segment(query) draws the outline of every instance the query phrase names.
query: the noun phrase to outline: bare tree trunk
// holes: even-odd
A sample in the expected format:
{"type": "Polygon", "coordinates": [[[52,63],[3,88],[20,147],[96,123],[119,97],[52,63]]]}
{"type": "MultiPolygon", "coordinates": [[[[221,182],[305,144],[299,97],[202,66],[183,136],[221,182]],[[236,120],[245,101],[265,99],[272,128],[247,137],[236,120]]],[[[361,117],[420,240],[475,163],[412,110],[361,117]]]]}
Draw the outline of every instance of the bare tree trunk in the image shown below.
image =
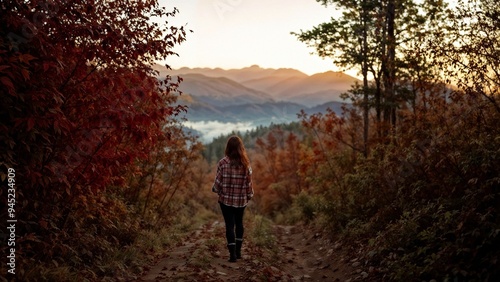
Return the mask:
{"type": "MultiPolygon", "coordinates": [[[[394,30],[395,18],[395,5],[394,0],[389,0],[387,5],[386,16],[386,22],[387,34],[385,40],[386,45],[385,54],[382,65],[384,78],[384,96],[386,104],[384,108],[384,122],[391,125],[392,133],[394,133],[396,122],[396,112],[395,89],[395,46],[396,46],[394,30]]],[[[386,135],[390,132],[384,131],[386,135]]]]}
{"type": "Polygon", "coordinates": [[[382,91],[381,86],[380,77],[375,77],[376,88],[375,93],[375,106],[376,114],[377,130],[377,134],[378,138],[382,137],[381,124],[381,101],[382,91]]]}
{"type": "Polygon", "coordinates": [[[395,52],[396,42],[394,29],[395,21],[395,5],[394,0],[389,0],[387,10],[387,28],[388,50],[387,48],[388,66],[387,64],[388,70],[387,85],[386,89],[387,93],[390,98],[391,124],[393,132],[395,130],[396,122],[396,110],[395,87],[395,52]]]}
{"type": "Polygon", "coordinates": [[[364,91],[363,100],[363,120],[364,124],[363,137],[363,153],[366,158],[368,154],[368,147],[369,125],[369,102],[368,75],[368,44],[367,39],[368,35],[367,32],[368,26],[367,19],[368,13],[366,5],[366,1],[363,1],[362,19],[363,29],[363,60],[362,64],[363,86],[363,93],[364,91]]]}

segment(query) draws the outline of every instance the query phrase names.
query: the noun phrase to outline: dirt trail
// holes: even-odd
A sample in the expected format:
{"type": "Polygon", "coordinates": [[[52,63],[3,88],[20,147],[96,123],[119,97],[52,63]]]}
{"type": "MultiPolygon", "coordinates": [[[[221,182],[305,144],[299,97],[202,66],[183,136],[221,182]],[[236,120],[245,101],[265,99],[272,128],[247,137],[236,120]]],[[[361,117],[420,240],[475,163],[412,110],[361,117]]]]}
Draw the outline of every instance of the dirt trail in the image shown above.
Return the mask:
{"type": "Polygon", "coordinates": [[[280,269],[291,277],[293,281],[300,281],[304,280],[311,281],[344,281],[349,280],[353,271],[341,255],[338,255],[337,251],[319,233],[311,234],[311,232],[295,226],[275,226],[275,231],[278,245],[280,246],[281,260],[280,269]]]}
{"type": "Polygon", "coordinates": [[[235,263],[227,262],[228,254],[225,244],[224,222],[216,222],[204,225],[189,236],[181,243],[169,250],[167,255],[151,268],[147,272],[139,281],[352,281],[355,273],[348,263],[336,254],[336,250],[324,241],[318,233],[314,234],[299,227],[291,226],[273,226],[274,251],[259,247],[246,240],[242,250],[242,259],[235,263]]]}

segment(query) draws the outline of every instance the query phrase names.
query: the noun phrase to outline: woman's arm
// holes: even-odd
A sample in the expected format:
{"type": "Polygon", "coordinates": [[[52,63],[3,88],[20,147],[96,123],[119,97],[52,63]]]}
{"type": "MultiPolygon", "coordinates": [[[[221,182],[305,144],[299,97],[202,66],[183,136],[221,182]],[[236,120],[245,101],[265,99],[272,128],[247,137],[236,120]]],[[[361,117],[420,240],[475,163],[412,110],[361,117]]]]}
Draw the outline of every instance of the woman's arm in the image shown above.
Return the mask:
{"type": "Polygon", "coordinates": [[[252,171],[251,167],[249,167],[246,182],[246,187],[247,199],[249,200],[253,197],[254,193],[253,187],[252,176],[252,171]]]}
{"type": "Polygon", "coordinates": [[[215,178],[214,183],[212,187],[212,192],[217,193],[219,193],[220,190],[222,185],[222,177],[223,173],[222,172],[222,168],[220,164],[220,162],[217,167],[216,177],[215,178]]]}

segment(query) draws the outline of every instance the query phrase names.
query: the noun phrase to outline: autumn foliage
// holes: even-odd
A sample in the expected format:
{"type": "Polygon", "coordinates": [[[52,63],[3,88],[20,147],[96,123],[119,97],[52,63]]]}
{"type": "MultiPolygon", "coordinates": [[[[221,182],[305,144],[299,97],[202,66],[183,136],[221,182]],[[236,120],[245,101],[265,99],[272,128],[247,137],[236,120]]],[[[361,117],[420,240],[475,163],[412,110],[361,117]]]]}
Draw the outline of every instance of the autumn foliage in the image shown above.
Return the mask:
{"type": "MultiPolygon", "coordinates": [[[[186,181],[180,180],[187,171],[187,163],[195,159],[198,144],[181,130],[174,116],[186,109],[175,104],[178,81],[172,81],[167,77],[160,80],[152,69],[153,63],[174,54],[171,47],[184,41],[186,33],[183,28],[169,27],[166,19],[178,13],[160,7],[156,1],[18,1],[2,1],[0,41],[1,148],[0,156],[1,178],[5,181],[7,168],[16,169],[16,217],[18,221],[16,233],[17,279],[58,279],[49,270],[61,265],[72,275],[93,277],[107,275],[104,265],[114,250],[132,244],[142,229],[168,222],[165,211],[174,193],[186,181]]],[[[2,189],[2,203],[7,202],[5,193],[2,189]]],[[[7,211],[2,209],[2,219],[7,211]]]]}
{"type": "Polygon", "coordinates": [[[498,5],[488,1],[469,1],[445,12],[449,22],[420,38],[419,46],[411,52],[401,51],[398,55],[394,93],[398,103],[389,105],[376,104],[377,86],[371,85],[367,91],[368,102],[358,97],[366,91],[357,85],[347,94],[355,103],[345,106],[342,115],[332,111],[310,115],[300,113],[303,129],[298,139],[300,144],[290,146],[285,142],[287,134],[273,130],[257,141],[253,159],[257,169],[255,173],[256,199],[264,212],[280,222],[304,221],[331,232],[333,238],[352,250],[352,256],[361,261],[371,281],[493,281],[499,280],[500,232],[499,212],[500,202],[500,91],[499,62],[497,54],[499,49],[498,5]],[[377,119],[378,106],[383,113],[386,106],[394,110],[394,118],[386,121],[377,119]],[[366,104],[370,115],[368,137],[364,129],[366,104]]]}

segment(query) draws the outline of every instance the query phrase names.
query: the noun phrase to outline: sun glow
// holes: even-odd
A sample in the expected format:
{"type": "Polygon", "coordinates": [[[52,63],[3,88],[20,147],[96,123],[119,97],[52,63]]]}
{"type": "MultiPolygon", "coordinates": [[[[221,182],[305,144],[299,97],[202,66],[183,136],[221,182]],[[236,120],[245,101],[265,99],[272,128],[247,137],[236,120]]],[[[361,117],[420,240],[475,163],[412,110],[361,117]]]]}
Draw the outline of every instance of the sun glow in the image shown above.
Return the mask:
{"type": "MultiPolygon", "coordinates": [[[[297,40],[295,36],[289,33],[308,29],[320,23],[327,21],[337,13],[331,6],[326,8],[315,1],[309,0],[296,0],[291,5],[289,0],[257,1],[238,1],[232,0],[206,1],[184,0],[168,1],[164,0],[160,2],[167,7],[177,7],[180,13],[168,23],[175,25],[185,25],[194,32],[188,34],[187,41],[173,50],[178,53],[179,57],[172,56],[165,62],[173,68],[190,67],[202,67],[231,69],[247,67],[256,64],[264,68],[293,68],[310,75],[330,70],[337,71],[345,71],[332,64],[331,60],[321,58],[316,55],[310,55],[314,50],[297,40]]],[[[355,71],[349,71],[349,75],[357,75],[355,71]]]]}

